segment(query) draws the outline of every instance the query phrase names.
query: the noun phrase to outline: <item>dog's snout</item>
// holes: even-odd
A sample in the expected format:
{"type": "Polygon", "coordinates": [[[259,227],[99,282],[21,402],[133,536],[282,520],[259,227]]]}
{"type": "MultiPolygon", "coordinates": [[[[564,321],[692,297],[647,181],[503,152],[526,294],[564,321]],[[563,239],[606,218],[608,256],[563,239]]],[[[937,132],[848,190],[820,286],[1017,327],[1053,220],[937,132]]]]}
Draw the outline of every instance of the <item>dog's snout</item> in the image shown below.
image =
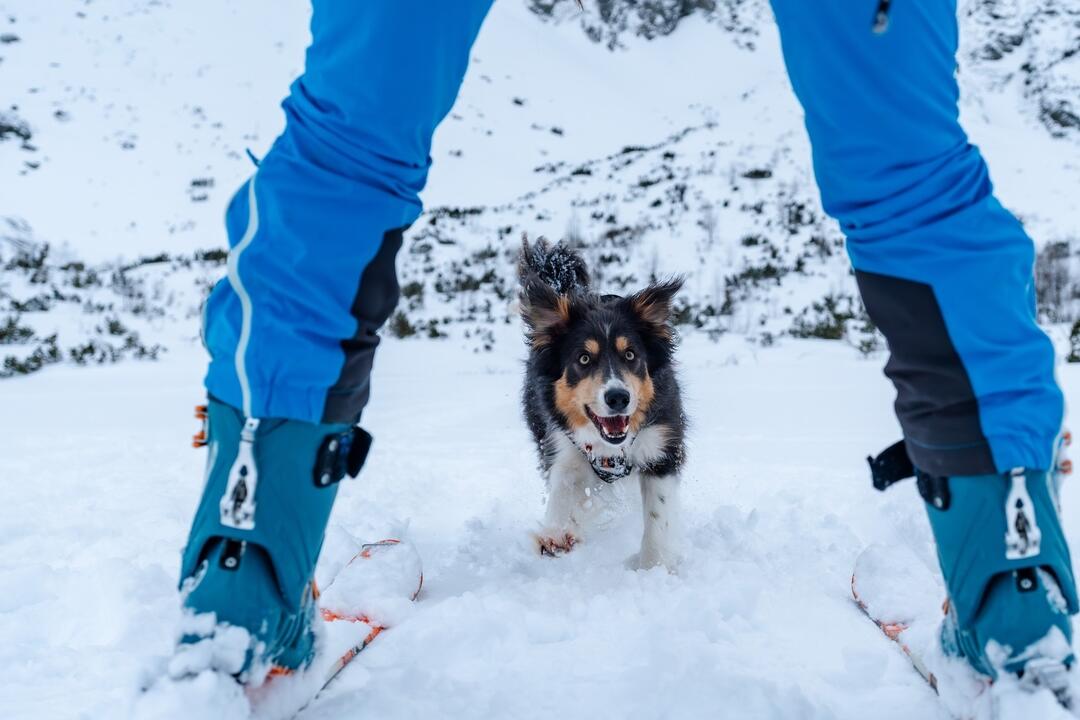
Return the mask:
{"type": "Polygon", "coordinates": [[[626,389],[620,388],[611,388],[606,391],[604,395],[605,402],[612,411],[617,412],[624,412],[629,405],[630,401],[630,394],[626,389]]]}

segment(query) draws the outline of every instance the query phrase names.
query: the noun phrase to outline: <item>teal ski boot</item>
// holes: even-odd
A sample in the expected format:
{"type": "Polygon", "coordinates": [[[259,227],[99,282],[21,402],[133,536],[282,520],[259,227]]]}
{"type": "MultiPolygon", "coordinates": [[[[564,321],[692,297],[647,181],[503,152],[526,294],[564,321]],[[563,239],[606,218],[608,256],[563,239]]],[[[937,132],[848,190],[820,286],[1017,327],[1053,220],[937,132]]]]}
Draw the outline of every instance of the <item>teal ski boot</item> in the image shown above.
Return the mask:
{"type": "Polygon", "coordinates": [[[372,439],[362,429],[345,424],[316,424],[284,419],[245,419],[239,410],[212,399],[200,410],[208,425],[195,441],[209,446],[207,479],[182,559],[180,588],[185,614],[178,650],[169,669],[172,675],[194,674],[208,668],[232,674],[242,682],[257,680],[269,670],[288,671],[302,667],[313,657],[315,604],[314,572],[340,479],[359,473],[372,439]]]}
{"type": "Polygon", "coordinates": [[[1072,705],[1066,674],[1073,661],[1071,615],[1078,611],[1078,600],[1068,546],[1062,530],[1058,509],[1056,472],[1016,468],[1008,474],[941,478],[918,472],[919,489],[925,501],[948,593],[947,613],[940,635],[945,653],[965,658],[976,670],[995,680],[1002,672],[1016,675],[1024,682],[1051,688],[1064,704],[1072,705]]]}

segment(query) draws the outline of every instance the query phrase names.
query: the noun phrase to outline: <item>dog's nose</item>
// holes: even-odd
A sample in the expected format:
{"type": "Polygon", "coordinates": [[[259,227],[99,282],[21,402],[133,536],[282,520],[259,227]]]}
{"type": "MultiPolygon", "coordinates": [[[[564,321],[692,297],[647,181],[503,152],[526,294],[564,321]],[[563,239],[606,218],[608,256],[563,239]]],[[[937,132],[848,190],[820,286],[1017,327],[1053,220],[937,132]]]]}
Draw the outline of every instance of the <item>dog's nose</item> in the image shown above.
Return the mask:
{"type": "Polygon", "coordinates": [[[618,388],[613,388],[606,391],[604,395],[605,402],[612,411],[619,412],[624,411],[628,406],[630,402],[630,394],[626,389],[618,388]]]}

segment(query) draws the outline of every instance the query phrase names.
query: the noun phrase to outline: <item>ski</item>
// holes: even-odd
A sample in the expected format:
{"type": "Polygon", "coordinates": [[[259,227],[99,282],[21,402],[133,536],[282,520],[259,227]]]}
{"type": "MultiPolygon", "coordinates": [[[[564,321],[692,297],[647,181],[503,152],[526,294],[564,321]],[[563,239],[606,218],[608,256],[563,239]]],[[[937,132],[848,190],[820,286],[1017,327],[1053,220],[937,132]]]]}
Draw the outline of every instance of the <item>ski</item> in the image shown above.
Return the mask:
{"type": "MultiPolygon", "coordinates": [[[[397,589],[408,594],[409,602],[415,601],[421,592],[423,581],[423,575],[419,557],[411,545],[404,546],[397,539],[388,539],[373,543],[365,544],[342,572],[347,574],[355,563],[359,563],[356,569],[362,569],[360,583],[368,582],[372,586],[378,586],[371,580],[372,568],[390,552],[400,557],[409,552],[408,558],[395,557],[396,562],[404,560],[404,564],[399,567],[397,589]],[[415,589],[411,586],[415,576],[415,589]]],[[[371,628],[361,641],[353,645],[340,655],[327,671],[316,696],[328,687],[354,659],[372,643],[388,626],[369,618],[370,609],[352,615],[346,614],[327,606],[320,595],[320,613],[325,623],[361,623],[371,628]]],[[[350,574],[350,580],[354,583],[358,580],[350,574]]],[[[384,574],[382,581],[384,587],[387,579],[384,574]]]]}
{"type": "Polygon", "coordinates": [[[373,641],[385,628],[378,625],[374,625],[362,641],[345,652],[334,664],[329,670],[323,683],[318,692],[325,690],[331,683],[357,655],[368,647],[373,641]]]}
{"type": "MultiPolygon", "coordinates": [[[[299,673],[274,669],[261,687],[251,690],[248,695],[254,709],[261,711],[284,699],[278,697],[292,694],[294,685],[311,687],[310,697],[286,717],[295,718],[319,698],[356,658],[393,624],[392,617],[404,600],[410,603],[416,600],[422,588],[423,576],[420,558],[413,546],[395,539],[387,539],[376,542],[364,544],[346,565],[336,573],[330,583],[317,592],[321,622],[321,648],[311,665],[299,673]]],[[[272,709],[266,714],[277,715],[272,709]]]]}
{"type": "Polygon", "coordinates": [[[856,606],[903,654],[917,674],[934,692],[949,715],[956,720],[972,720],[989,717],[989,681],[976,673],[961,660],[945,657],[940,649],[938,638],[940,623],[944,615],[940,599],[945,594],[941,582],[910,548],[904,545],[895,546],[873,545],[864,550],[857,558],[851,579],[851,593],[856,606]]]}
{"type": "Polygon", "coordinates": [[[851,589],[854,601],[860,610],[883,632],[887,638],[895,643],[907,657],[916,671],[927,683],[934,690],[935,694],[939,694],[937,677],[927,667],[920,654],[914,651],[901,637],[902,633],[909,628],[905,622],[885,621],[874,616],[866,603],[860,597],[857,586],[857,576],[853,573],[851,580],[851,589]]]}

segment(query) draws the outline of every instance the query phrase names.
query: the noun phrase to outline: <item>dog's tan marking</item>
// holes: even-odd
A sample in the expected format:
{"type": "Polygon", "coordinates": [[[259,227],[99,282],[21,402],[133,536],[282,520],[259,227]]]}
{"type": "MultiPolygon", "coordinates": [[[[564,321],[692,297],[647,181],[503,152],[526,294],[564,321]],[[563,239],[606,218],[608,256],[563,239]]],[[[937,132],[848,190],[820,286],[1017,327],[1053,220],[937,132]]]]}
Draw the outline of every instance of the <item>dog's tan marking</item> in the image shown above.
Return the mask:
{"type": "Polygon", "coordinates": [[[593,374],[571,387],[567,379],[566,371],[555,383],[555,404],[557,409],[566,419],[571,428],[575,430],[585,426],[590,423],[585,411],[585,405],[597,397],[601,381],[598,373],[593,374]]]}
{"type": "Polygon", "coordinates": [[[541,307],[533,305],[525,307],[529,317],[529,323],[532,328],[529,338],[532,345],[538,348],[547,346],[553,342],[558,331],[564,328],[570,321],[571,302],[569,297],[561,294],[557,299],[554,308],[541,307]]]}
{"type": "Polygon", "coordinates": [[[586,340],[584,345],[586,350],[594,356],[600,354],[600,343],[595,339],[591,338],[586,340]]]}
{"type": "Polygon", "coordinates": [[[618,336],[615,341],[615,345],[616,349],[619,353],[624,353],[629,347],[629,339],[624,336],[618,336]]]}
{"type": "Polygon", "coordinates": [[[569,323],[570,318],[570,305],[571,307],[570,298],[566,295],[560,295],[557,302],[557,306],[556,310],[563,324],[569,323]]]}
{"type": "Polygon", "coordinates": [[[652,332],[667,340],[671,340],[673,336],[673,330],[668,321],[671,311],[670,303],[661,300],[655,293],[645,292],[635,296],[632,305],[634,312],[647,323],[652,326],[652,332]]]}
{"type": "Polygon", "coordinates": [[[635,432],[640,430],[644,422],[649,408],[655,397],[655,388],[651,376],[646,372],[644,379],[630,372],[622,372],[621,376],[624,383],[631,388],[633,394],[638,400],[636,409],[630,420],[630,429],[635,432]]]}

